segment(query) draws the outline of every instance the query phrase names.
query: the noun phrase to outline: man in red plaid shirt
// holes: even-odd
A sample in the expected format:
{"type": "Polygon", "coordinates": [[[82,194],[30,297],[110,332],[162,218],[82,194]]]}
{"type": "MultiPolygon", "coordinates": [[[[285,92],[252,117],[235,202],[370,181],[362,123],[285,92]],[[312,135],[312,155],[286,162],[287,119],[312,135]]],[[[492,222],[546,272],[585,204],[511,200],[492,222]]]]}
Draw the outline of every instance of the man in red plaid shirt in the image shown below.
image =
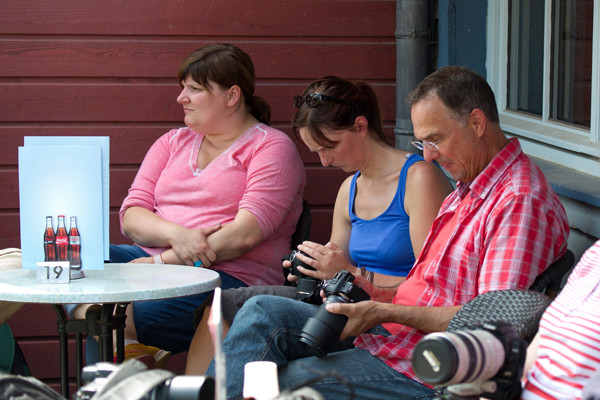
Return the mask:
{"type": "MultiPolygon", "coordinates": [[[[343,314],[350,318],[339,339],[354,338],[339,343],[337,350],[321,358],[313,357],[297,340],[306,320],[316,312],[316,306],[276,296],[257,296],[249,300],[238,313],[224,343],[227,360],[228,394],[241,397],[244,364],[249,361],[270,360],[279,364],[279,382],[282,389],[306,384],[316,389],[328,399],[348,398],[351,386],[356,399],[391,398],[427,398],[435,396],[433,390],[418,381],[411,366],[412,351],[426,333],[444,330],[452,317],[461,306],[478,295],[492,290],[527,289],[542,271],[565,252],[569,228],[564,208],[539,169],[522,151],[518,139],[507,139],[501,129],[493,92],[483,77],[462,67],[449,66],[440,69],[423,80],[408,96],[416,140],[411,143],[422,150],[426,160],[438,162],[457,182],[457,189],[446,198],[409,276],[398,288],[376,288],[355,271],[355,282],[370,294],[371,301],[327,304],[328,312],[343,314]]],[[[211,364],[208,375],[215,369],[211,364]]]]}

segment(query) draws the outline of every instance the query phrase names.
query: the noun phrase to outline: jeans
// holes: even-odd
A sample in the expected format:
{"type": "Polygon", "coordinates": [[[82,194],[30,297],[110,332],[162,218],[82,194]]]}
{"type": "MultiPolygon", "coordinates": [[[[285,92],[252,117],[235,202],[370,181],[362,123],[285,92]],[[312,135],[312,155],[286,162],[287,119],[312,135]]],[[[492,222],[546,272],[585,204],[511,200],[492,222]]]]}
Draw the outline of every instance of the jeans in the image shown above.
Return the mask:
{"type": "MultiPolygon", "coordinates": [[[[274,296],[261,295],[249,299],[237,314],[223,344],[223,349],[226,355],[227,389],[229,398],[242,398],[244,364],[251,361],[270,360],[278,365],[279,384],[282,391],[297,386],[311,386],[328,399],[350,398],[351,387],[354,391],[355,399],[391,398],[412,399],[435,399],[434,391],[398,372],[367,351],[353,347],[350,339],[339,344],[335,350],[322,358],[313,357],[297,339],[307,319],[315,313],[318,307],[291,299],[274,296]]],[[[380,326],[369,331],[376,334],[389,334],[380,326]]],[[[214,376],[214,360],[205,375],[214,376]]]]}
{"type": "MultiPolygon", "coordinates": [[[[139,342],[144,344],[153,346],[176,353],[187,351],[195,331],[193,322],[194,318],[194,311],[211,292],[207,292],[194,295],[160,300],[136,302],[132,304],[134,312],[134,320],[139,342]]],[[[244,282],[222,271],[216,271],[220,276],[222,290],[226,289],[247,286],[244,282]]]]}
{"type": "Polygon", "coordinates": [[[143,257],[147,257],[150,255],[141,248],[137,246],[124,244],[118,245],[110,244],[109,251],[109,263],[127,263],[135,259],[143,257]]]}

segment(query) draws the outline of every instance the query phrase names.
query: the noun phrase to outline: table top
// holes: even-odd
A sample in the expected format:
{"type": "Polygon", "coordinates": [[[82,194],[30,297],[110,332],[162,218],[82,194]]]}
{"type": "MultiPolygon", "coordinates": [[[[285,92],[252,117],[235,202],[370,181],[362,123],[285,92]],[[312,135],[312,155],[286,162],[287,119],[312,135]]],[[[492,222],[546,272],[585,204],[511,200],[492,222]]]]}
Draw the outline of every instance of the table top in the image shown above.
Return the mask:
{"type": "Polygon", "coordinates": [[[219,273],[212,270],[181,265],[128,263],[126,264],[106,263],[103,270],[84,270],[85,277],[62,284],[54,283],[37,283],[35,269],[19,269],[0,272],[0,300],[27,303],[47,303],[54,304],[103,302],[101,303],[114,303],[161,299],[197,294],[211,290],[221,284],[219,273]]]}

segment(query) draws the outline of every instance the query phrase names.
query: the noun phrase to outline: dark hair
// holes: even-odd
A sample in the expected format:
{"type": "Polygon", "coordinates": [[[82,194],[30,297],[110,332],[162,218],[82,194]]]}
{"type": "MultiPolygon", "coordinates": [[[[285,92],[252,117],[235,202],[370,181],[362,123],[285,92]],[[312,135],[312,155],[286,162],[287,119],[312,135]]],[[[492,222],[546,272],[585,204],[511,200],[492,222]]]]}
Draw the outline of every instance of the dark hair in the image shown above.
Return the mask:
{"type": "Polygon", "coordinates": [[[314,93],[325,95],[348,101],[355,105],[325,100],[314,107],[309,107],[305,104],[301,105],[297,110],[292,120],[294,131],[298,134],[299,129],[306,127],[317,144],[324,146],[330,146],[336,143],[325,136],[322,130],[323,127],[332,130],[338,130],[347,129],[353,126],[357,117],[361,115],[367,119],[369,131],[374,133],[375,138],[387,144],[388,140],[383,131],[381,116],[377,98],[374,91],[367,83],[360,81],[353,83],[347,80],[333,76],[327,76],[307,85],[301,96],[314,93]]]}
{"type": "Polygon", "coordinates": [[[491,122],[499,123],[498,111],[493,91],[485,79],[479,74],[460,66],[447,66],[437,70],[425,78],[408,94],[406,102],[410,106],[434,94],[438,96],[445,106],[460,117],[468,115],[473,109],[477,108],[481,110],[491,122]]]}
{"type": "Polygon", "coordinates": [[[181,64],[177,74],[177,78],[180,84],[189,77],[207,89],[211,89],[209,80],[227,89],[235,85],[240,87],[244,101],[247,105],[251,113],[256,119],[265,124],[270,124],[271,106],[263,99],[254,95],[255,83],[255,72],[253,63],[249,55],[237,47],[230,44],[210,44],[199,49],[190,54],[181,64]]]}

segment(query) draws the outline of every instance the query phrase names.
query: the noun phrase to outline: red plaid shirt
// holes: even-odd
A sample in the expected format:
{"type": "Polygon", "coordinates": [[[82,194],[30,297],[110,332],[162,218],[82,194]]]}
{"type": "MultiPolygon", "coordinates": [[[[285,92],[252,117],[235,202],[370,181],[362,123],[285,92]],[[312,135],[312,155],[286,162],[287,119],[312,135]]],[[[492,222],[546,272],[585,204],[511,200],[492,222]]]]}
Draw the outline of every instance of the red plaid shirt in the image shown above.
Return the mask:
{"type": "MultiPolygon", "coordinates": [[[[424,246],[407,280],[401,284],[393,300],[394,304],[418,306],[451,306],[462,305],[482,293],[494,290],[528,288],[542,271],[565,252],[569,228],[565,210],[541,171],[522,151],[517,138],[512,140],[470,184],[459,182],[456,190],[446,198],[429,233],[424,246]]],[[[369,334],[359,335],[354,344],[381,359],[389,366],[417,381],[411,363],[412,353],[415,346],[426,333],[408,326],[397,324],[385,324],[386,328],[393,334],[388,337],[369,334]]]]}

